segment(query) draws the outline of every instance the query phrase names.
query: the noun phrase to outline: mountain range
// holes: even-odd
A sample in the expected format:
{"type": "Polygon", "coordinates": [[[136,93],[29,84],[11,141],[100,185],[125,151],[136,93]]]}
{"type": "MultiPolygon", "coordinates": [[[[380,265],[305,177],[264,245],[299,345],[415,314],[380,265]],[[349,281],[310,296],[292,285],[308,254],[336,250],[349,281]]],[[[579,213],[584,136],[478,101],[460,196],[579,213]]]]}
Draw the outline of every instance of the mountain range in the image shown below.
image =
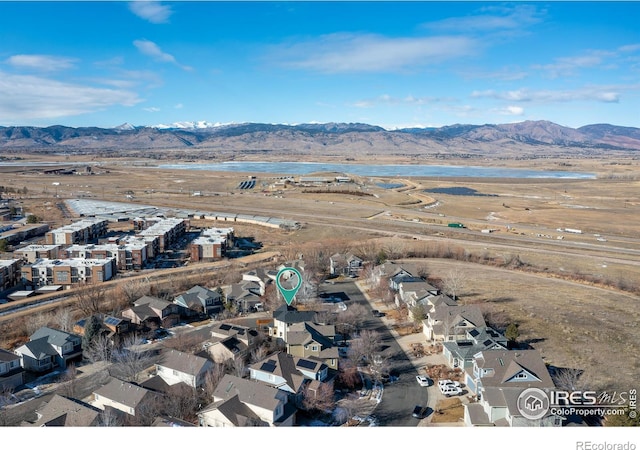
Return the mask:
{"type": "Polygon", "coordinates": [[[371,154],[379,153],[398,154],[462,154],[491,155],[517,152],[525,154],[599,154],[613,151],[640,152],[640,128],[601,124],[589,125],[574,129],[546,121],[525,121],[521,123],[473,125],[459,124],[434,128],[410,128],[391,130],[362,123],[313,123],[292,125],[259,123],[219,124],[201,121],[139,127],[126,123],[114,128],[50,126],[46,127],[16,126],[0,127],[0,151],[52,151],[89,152],[127,150],[173,150],[212,151],[300,153],[325,154],[356,152],[371,154]]]}

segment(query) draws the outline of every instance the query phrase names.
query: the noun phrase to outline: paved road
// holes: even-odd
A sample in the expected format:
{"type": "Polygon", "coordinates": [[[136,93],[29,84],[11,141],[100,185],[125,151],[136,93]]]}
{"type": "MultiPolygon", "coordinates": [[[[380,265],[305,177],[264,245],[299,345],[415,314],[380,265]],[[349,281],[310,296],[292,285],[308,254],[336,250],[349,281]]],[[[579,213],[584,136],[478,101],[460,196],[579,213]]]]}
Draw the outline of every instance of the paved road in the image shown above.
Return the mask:
{"type": "Polygon", "coordinates": [[[385,319],[374,317],[371,312],[374,308],[353,280],[331,284],[324,283],[320,292],[330,295],[338,295],[344,299],[347,306],[355,304],[361,304],[367,309],[369,317],[364,323],[363,328],[377,331],[381,337],[382,349],[381,353],[384,359],[388,358],[391,373],[396,372],[400,374],[399,380],[385,385],[382,401],[378,404],[373,413],[380,426],[415,426],[419,425],[419,420],[412,417],[411,413],[416,405],[428,406],[428,389],[419,385],[414,378],[418,373],[411,360],[396,338],[385,319]]]}

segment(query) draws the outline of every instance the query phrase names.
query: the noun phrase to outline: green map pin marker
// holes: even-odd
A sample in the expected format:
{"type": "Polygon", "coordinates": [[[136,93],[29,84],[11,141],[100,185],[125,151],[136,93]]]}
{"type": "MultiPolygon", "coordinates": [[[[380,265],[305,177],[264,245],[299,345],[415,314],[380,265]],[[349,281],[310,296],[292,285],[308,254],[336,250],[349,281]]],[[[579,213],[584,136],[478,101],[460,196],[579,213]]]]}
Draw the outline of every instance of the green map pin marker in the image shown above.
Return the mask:
{"type": "MultiPolygon", "coordinates": [[[[280,292],[284,298],[287,304],[290,305],[302,284],[302,276],[300,272],[296,269],[291,267],[285,267],[278,271],[276,278],[276,284],[280,292]],[[284,286],[281,283],[281,276],[288,272],[290,272],[297,276],[297,283],[294,287],[284,286]]],[[[294,276],[292,275],[287,278],[290,279],[294,276]]]]}

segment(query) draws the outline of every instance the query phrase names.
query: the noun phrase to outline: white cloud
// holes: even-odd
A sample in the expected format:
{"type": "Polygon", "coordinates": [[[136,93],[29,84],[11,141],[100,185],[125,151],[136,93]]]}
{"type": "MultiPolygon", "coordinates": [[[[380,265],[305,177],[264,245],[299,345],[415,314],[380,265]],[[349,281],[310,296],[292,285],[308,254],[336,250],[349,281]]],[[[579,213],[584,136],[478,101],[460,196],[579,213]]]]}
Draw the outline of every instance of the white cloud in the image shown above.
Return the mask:
{"type": "Polygon", "coordinates": [[[188,66],[184,66],[178,63],[174,56],[168,53],[162,51],[158,45],[151,41],[147,40],[135,40],[133,43],[136,48],[143,54],[150,57],[156,61],[161,62],[165,62],[174,64],[181,68],[185,70],[192,70],[192,68],[188,66]]]}
{"type": "Polygon", "coordinates": [[[470,95],[474,98],[492,98],[501,100],[521,102],[540,102],[551,103],[581,101],[596,101],[609,103],[618,102],[620,97],[620,89],[609,87],[586,87],[581,89],[571,90],[535,90],[523,89],[501,92],[492,90],[480,91],[475,91],[470,95]]]}
{"type": "Polygon", "coordinates": [[[160,112],[161,110],[160,108],[156,107],[147,107],[142,109],[145,111],[150,112],[160,112]]]}
{"type": "Polygon", "coordinates": [[[69,69],[73,67],[76,61],[75,59],[50,55],[32,54],[22,54],[20,55],[14,55],[6,59],[5,62],[10,65],[20,69],[33,69],[44,72],[50,72],[69,69]]]}
{"type": "Polygon", "coordinates": [[[158,1],[144,0],[138,0],[129,3],[129,8],[131,12],[143,19],[155,24],[167,23],[170,17],[173,12],[169,6],[163,5],[158,1]]]}
{"type": "Polygon", "coordinates": [[[520,116],[524,115],[524,108],[523,108],[519,106],[509,106],[495,110],[495,112],[501,115],[512,116],[520,116]]]}
{"type": "Polygon", "coordinates": [[[512,8],[499,6],[491,6],[481,9],[478,14],[462,17],[455,17],[433,22],[425,23],[424,27],[435,30],[448,32],[452,31],[465,33],[495,31],[519,31],[536,24],[543,20],[545,12],[532,5],[518,5],[512,8]]]}
{"type": "Polygon", "coordinates": [[[349,105],[360,108],[371,108],[381,104],[390,105],[421,105],[437,103],[445,101],[454,101],[451,99],[432,97],[417,97],[410,95],[403,97],[394,97],[387,94],[383,94],[376,98],[372,99],[365,99],[359,100],[349,105]]]}
{"type": "Polygon", "coordinates": [[[391,38],[370,34],[364,35],[340,33],[320,37],[317,41],[310,41],[274,47],[272,55],[276,62],[288,67],[328,73],[401,71],[434,64],[475,53],[476,41],[463,37],[431,37],[409,38],[391,38]]]}
{"type": "Polygon", "coordinates": [[[110,89],[62,82],[42,77],[26,75],[14,75],[0,72],[0,122],[40,118],[54,118],[70,116],[102,110],[115,105],[132,106],[142,101],[135,93],[126,90],[110,89]]]}

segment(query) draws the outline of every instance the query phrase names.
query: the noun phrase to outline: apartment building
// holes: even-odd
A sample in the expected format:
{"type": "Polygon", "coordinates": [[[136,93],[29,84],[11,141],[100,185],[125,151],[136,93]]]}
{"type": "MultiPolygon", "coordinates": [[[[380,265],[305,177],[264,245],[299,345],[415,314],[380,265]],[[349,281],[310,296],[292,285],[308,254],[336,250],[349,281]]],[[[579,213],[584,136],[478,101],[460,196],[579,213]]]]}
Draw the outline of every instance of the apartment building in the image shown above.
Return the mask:
{"type": "Polygon", "coordinates": [[[53,244],[47,245],[32,244],[18,249],[14,251],[14,256],[20,256],[26,263],[33,263],[39,259],[56,259],[60,256],[58,254],[60,247],[60,245],[53,244]]]}
{"type": "Polygon", "coordinates": [[[70,286],[79,283],[92,283],[108,281],[116,274],[116,259],[112,257],[103,259],[91,259],[75,258],[64,260],[57,259],[53,260],[47,259],[41,259],[32,264],[24,265],[21,269],[22,281],[33,286],[59,285],[70,286]]]}
{"type": "Polygon", "coordinates": [[[174,218],[169,218],[158,221],[148,228],[142,230],[137,233],[137,236],[145,238],[157,238],[158,242],[158,252],[163,253],[176,243],[186,232],[187,223],[184,219],[174,218]]]}
{"type": "Polygon", "coordinates": [[[15,286],[19,283],[20,279],[20,261],[16,259],[9,260],[0,260],[0,292],[11,288],[15,286]]]}
{"type": "Polygon", "coordinates": [[[45,234],[45,244],[52,244],[66,245],[79,244],[84,244],[89,243],[105,235],[108,229],[108,220],[93,218],[88,218],[50,231],[45,234]]]}
{"type": "Polygon", "coordinates": [[[143,241],[133,242],[129,242],[102,244],[91,244],[83,245],[77,244],[60,250],[59,254],[59,258],[64,259],[72,258],[91,259],[99,259],[116,258],[116,268],[121,271],[130,270],[139,270],[143,268],[148,259],[147,248],[147,243],[143,241]]]}

